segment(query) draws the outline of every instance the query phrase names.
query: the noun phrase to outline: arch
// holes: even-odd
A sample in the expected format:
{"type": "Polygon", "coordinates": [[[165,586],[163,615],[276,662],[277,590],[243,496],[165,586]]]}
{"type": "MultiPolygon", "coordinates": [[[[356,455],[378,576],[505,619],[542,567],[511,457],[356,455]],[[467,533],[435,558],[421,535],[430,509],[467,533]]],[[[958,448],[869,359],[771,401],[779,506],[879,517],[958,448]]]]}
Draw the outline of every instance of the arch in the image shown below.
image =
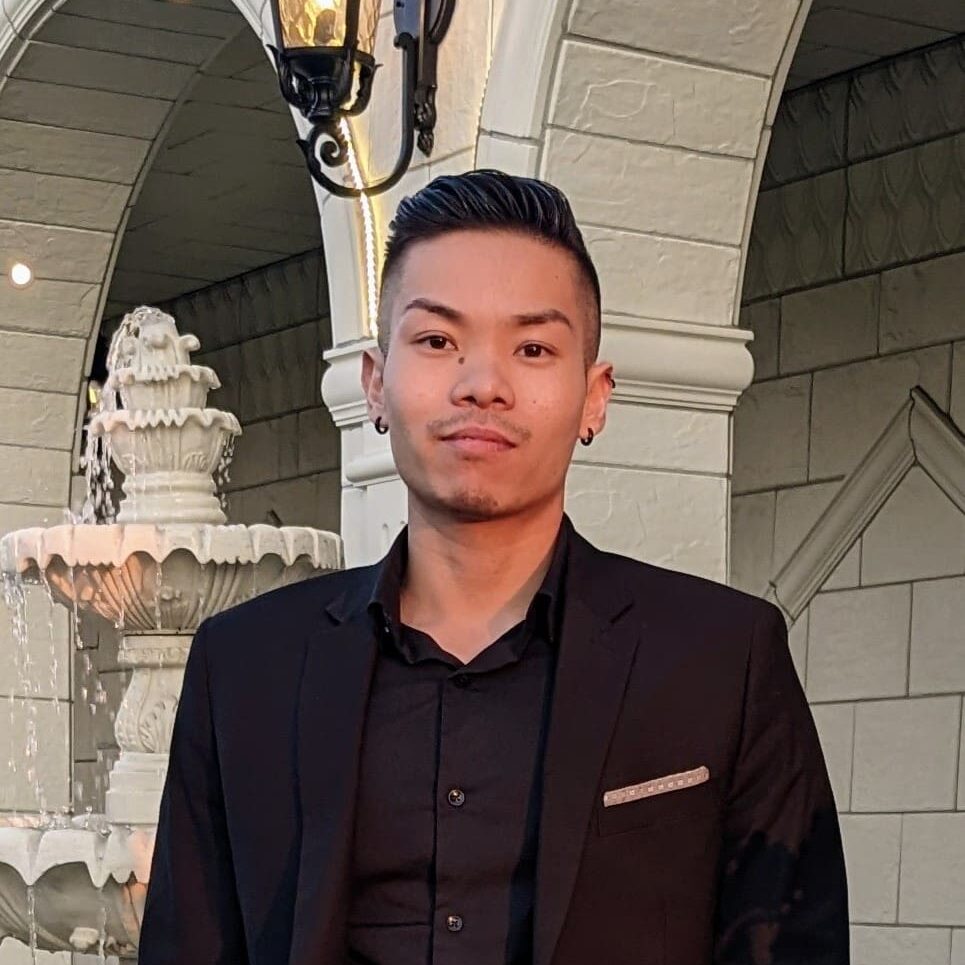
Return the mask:
{"type": "MultiPolygon", "coordinates": [[[[8,229],[3,248],[36,255],[41,264],[34,283],[45,291],[7,292],[0,305],[8,317],[27,311],[22,304],[35,298],[37,315],[47,315],[47,321],[28,317],[15,326],[18,335],[42,334],[85,340],[85,346],[42,343],[46,349],[61,348],[70,361],[43,382],[43,391],[76,398],[69,439],[61,438],[57,452],[73,451],[74,458],[86,402],[82,388],[89,367],[116,255],[123,240],[127,217],[150,170],[152,161],[197,72],[216,54],[220,44],[193,70],[183,70],[166,93],[171,97],[169,109],[145,121],[137,135],[151,142],[140,158],[131,158],[132,179],[98,189],[100,196],[89,199],[104,209],[94,228],[27,221],[18,229],[8,229]],[[81,259],[82,266],[63,267],[71,260],[81,259]]],[[[360,226],[351,203],[331,198],[313,183],[325,251],[333,254],[326,259],[334,329],[338,342],[362,336],[363,298],[360,226]]],[[[32,39],[53,13],[70,13],[70,4],[59,4],[52,0],[6,0],[0,32],[0,108],[6,99],[23,96],[9,76],[27,52],[32,39]]],[[[70,462],[62,456],[40,458],[39,473],[25,466],[22,493],[27,504],[56,507],[68,503],[70,462]],[[40,477],[49,479],[53,473],[61,482],[31,500],[30,485],[40,477]]],[[[272,39],[269,4],[254,0],[231,0],[263,46],[272,39]]],[[[31,359],[38,350],[18,336],[15,350],[17,358],[31,359]]],[[[205,30],[216,30],[217,8],[193,8],[205,18],[205,30]]],[[[307,123],[292,109],[293,135],[304,136],[307,123]]],[[[35,128],[38,142],[57,121],[42,117],[35,128]]],[[[51,207],[56,207],[59,181],[43,185],[51,197],[51,207]]],[[[112,135],[103,135],[101,150],[110,151],[112,135]]],[[[54,406],[59,417],[66,411],[62,400],[54,406]]],[[[17,222],[17,216],[2,212],[0,218],[17,222]]],[[[58,96],[69,100],[71,92],[60,88],[58,96]]],[[[17,118],[17,111],[4,111],[4,118],[17,118]]],[[[28,179],[33,172],[27,167],[19,174],[28,179]]],[[[30,435],[20,445],[32,449],[30,435]]],[[[11,481],[9,491],[15,497],[17,488],[11,481]]],[[[0,491],[0,503],[11,501],[0,491]]],[[[22,152],[29,155],[30,145],[23,145],[22,152]]],[[[24,111],[19,120],[31,120],[24,111]]],[[[9,327],[0,322],[0,332],[9,327]]]]}
{"type": "Polygon", "coordinates": [[[647,288],[673,297],[654,305],[638,290],[610,296],[614,314],[720,326],[736,324],[741,283],[757,189],[781,91],[811,0],[745,0],[708,6],[698,0],[668,6],[660,0],[548,0],[539,4],[504,4],[481,116],[476,158],[482,163],[498,161],[520,173],[542,174],[567,189],[581,222],[588,225],[591,250],[600,257],[604,284],[612,293],[627,288],[627,266],[614,257],[621,246],[658,257],[661,267],[647,288]],[[714,283],[703,301],[691,292],[695,271],[714,283]],[[706,201],[718,192],[728,199],[727,209],[708,213],[706,201]],[[634,190],[619,170],[630,171],[652,190],[634,190]]]}
{"type": "MultiPolygon", "coordinates": [[[[251,29],[263,44],[271,38],[270,9],[263,0],[208,1],[207,5],[143,4],[163,31],[162,17],[184,17],[192,54],[176,66],[145,56],[95,49],[99,30],[113,31],[151,47],[150,29],[111,22],[111,10],[124,8],[115,0],[55,0],[5,0],[0,7],[0,231],[1,273],[8,273],[6,259],[27,261],[35,270],[34,281],[24,290],[0,283],[0,495],[0,531],[63,522],[63,508],[74,502],[80,428],[86,407],[86,384],[115,266],[131,210],[172,121],[198,74],[238,32],[251,29]],[[87,30],[85,42],[77,41],[68,65],[58,59],[72,43],[71,30],[87,30]],[[71,123],[80,111],[107,124],[71,123]],[[86,79],[96,60],[105,83],[86,79]]],[[[360,339],[364,317],[359,224],[352,203],[327,197],[313,184],[325,250],[333,333],[337,342],[360,339]]],[[[70,715],[46,714],[49,704],[43,704],[40,732],[51,737],[43,764],[50,807],[68,802],[70,763],[56,750],[70,715]]],[[[56,683],[42,682],[42,697],[71,698],[65,665],[73,655],[66,651],[56,683]]],[[[55,614],[57,641],[67,641],[67,617],[55,614]]],[[[0,630],[0,650],[14,646],[4,620],[0,630]]],[[[305,121],[293,111],[292,136],[304,132],[305,121]]],[[[53,635],[40,628],[33,639],[54,647],[53,635]]],[[[11,806],[5,794],[0,806],[11,806]]]]}
{"type": "Polygon", "coordinates": [[[594,456],[576,454],[567,499],[571,513],[606,547],[726,582],[729,578],[730,415],[754,373],[747,343],[754,335],[737,327],[742,279],[758,187],[776,106],[811,0],[736,0],[708,5],[704,0],[549,0],[539,4],[504,4],[481,116],[476,162],[547,178],[568,195],[600,275],[604,294],[601,357],[614,361],[616,383],[608,419],[620,426],[623,445],[604,439],[594,456]],[[693,435],[691,453],[680,453],[672,439],[693,435]],[[626,438],[644,440],[627,452],[626,438]],[[626,518],[639,518],[640,527],[627,527],[626,518]]]}

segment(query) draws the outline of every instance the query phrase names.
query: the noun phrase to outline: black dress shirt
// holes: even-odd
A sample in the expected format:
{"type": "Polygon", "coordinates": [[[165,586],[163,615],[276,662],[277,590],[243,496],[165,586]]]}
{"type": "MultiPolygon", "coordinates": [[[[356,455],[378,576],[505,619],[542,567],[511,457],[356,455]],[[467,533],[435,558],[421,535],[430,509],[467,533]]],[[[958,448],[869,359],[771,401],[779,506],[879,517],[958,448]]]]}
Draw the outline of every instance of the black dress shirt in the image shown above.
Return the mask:
{"type": "Polygon", "coordinates": [[[369,965],[531,965],[533,909],[541,791],[541,771],[562,614],[569,527],[564,516],[557,535],[550,566],[523,619],[466,663],[440,647],[428,634],[400,623],[399,591],[407,560],[407,529],[403,529],[391,547],[380,579],[368,604],[380,642],[366,716],[361,754],[353,859],[353,887],[348,919],[349,962],[369,965]]]}

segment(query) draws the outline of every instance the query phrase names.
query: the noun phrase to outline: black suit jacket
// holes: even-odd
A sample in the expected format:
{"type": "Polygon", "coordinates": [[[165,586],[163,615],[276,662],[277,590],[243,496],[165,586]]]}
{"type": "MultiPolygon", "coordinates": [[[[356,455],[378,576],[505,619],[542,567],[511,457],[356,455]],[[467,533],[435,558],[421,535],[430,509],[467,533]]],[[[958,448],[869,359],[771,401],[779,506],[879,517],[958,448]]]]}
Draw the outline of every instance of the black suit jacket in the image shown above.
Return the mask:
{"type": "MultiPolygon", "coordinates": [[[[813,720],[788,651],[786,624],[777,606],[709,580],[601,551],[572,529],[565,612],[544,768],[534,928],[534,965],[847,965],[849,958],[845,869],[835,805],[813,720]],[[709,768],[710,781],[604,808],[603,792],[702,766],[709,768]]],[[[365,706],[377,645],[365,608],[381,561],[275,590],[205,621],[191,648],[174,728],[141,936],[139,965],[343,965],[354,799],[365,706]]]]}

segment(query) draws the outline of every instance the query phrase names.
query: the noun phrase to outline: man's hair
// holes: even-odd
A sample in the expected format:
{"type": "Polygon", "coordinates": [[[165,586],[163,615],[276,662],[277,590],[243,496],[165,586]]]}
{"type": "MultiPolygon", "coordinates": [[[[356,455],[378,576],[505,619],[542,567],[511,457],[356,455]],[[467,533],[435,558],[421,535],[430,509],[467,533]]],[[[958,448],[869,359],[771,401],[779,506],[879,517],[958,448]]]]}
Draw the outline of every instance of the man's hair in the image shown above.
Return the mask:
{"type": "Polygon", "coordinates": [[[387,294],[390,282],[398,272],[404,255],[413,244],[459,230],[485,230],[517,232],[560,248],[570,254],[588,292],[590,308],[584,347],[584,362],[587,367],[597,358],[600,341],[601,294],[598,276],[566,196],[557,187],[537,179],[511,175],[494,169],[479,169],[456,175],[438,176],[415,194],[403,198],[390,224],[382,271],[380,304],[377,324],[379,349],[387,356],[390,339],[390,323],[387,294]]]}

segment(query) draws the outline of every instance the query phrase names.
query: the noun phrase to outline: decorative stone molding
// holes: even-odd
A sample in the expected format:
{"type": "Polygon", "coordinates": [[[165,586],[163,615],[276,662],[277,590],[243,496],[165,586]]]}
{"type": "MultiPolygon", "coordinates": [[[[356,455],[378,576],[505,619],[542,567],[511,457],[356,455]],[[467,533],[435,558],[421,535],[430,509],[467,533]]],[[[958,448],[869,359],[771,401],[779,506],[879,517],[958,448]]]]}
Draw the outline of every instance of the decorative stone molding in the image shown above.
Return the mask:
{"type": "Polygon", "coordinates": [[[741,393],[750,384],[753,374],[753,361],[746,344],[754,337],[751,331],[723,326],[607,315],[604,319],[600,357],[616,361],[614,400],[642,404],[672,404],[707,410],[728,411],[733,409],[741,393]]]}
{"type": "Polygon", "coordinates": [[[496,132],[516,138],[540,139],[554,69],[556,52],[563,33],[565,17],[570,6],[570,0],[542,0],[542,2],[509,3],[504,6],[481,112],[480,133],[496,132]]]}
{"type": "Polygon", "coordinates": [[[835,495],[822,517],[807,534],[771,583],[770,598],[780,605],[791,621],[795,621],[911,468],[919,464],[961,511],[965,514],[965,438],[955,424],[920,386],[914,386],[910,396],[835,495]]]}
{"type": "Polygon", "coordinates": [[[345,478],[350,484],[361,487],[398,478],[398,473],[391,450],[387,445],[384,450],[365,454],[354,459],[345,466],[343,470],[345,478]]]}
{"type": "Polygon", "coordinates": [[[367,409],[362,391],[361,376],[362,354],[364,350],[377,347],[376,339],[368,338],[354,340],[331,349],[323,353],[323,360],[329,364],[322,380],[322,397],[336,425],[342,429],[359,424],[367,419],[367,409]]]}

